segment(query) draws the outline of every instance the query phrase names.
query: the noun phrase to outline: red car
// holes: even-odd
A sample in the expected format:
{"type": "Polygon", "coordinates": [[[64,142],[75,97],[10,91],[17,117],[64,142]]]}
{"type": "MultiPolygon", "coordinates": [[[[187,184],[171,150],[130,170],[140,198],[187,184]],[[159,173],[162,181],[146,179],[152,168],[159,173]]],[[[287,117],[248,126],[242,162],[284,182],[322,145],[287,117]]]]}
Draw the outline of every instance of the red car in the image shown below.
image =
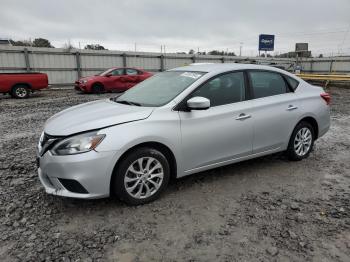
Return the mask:
{"type": "Polygon", "coordinates": [[[43,89],[48,87],[48,76],[43,73],[0,73],[0,93],[9,93],[12,97],[17,98],[27,98],[31,92],[38,90],[43,89]]]}
{"type": "Polygon", "coordinates": [[[138,83],[148,78],[154,74],[143,70],[132,68],[111,68],[97,75],[93,76],[84,77],[75,82],[75,89],[81,91],[88,93],[100,93],[110,91],[124,91],[132,87],[138,83]]]}

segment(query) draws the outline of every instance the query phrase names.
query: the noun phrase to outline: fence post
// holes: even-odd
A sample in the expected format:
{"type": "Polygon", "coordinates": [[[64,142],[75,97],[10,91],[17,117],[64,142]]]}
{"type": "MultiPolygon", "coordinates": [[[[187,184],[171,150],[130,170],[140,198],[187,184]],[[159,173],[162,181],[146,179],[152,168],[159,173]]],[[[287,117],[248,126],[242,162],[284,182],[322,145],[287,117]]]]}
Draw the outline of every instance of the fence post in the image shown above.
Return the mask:
{"type": "Polygon", "coordinates": [[[164,59],[164,55],[162,55],[164,54],[160,55],[160,70],[161,72],[165,71],[164,59]]]}
{"type": "Polygon", "coordinates": [[[333,60],[331,59],[330,63],[330,67],[329,72],[331,73],[333,70],[333,60]]]}
{"type": "Polygon", "coordinates": [[[122,54],[123,62],[123,67],[127,67],[127,58],[126,53],[124,53],[122,54]]]}
{"type": "Polygon", "coordinates": [[[81,61],[80,52],[77,52],[75,53],[76,57],[76,66],[78,79],[80,79],[82,75],[81,72],[81,61]]]}
{"type": "Polygon", "coordinates": [[[31,70],[30,66],[29,53],[27,48],[24,48],[24,54],[26,69],[27,72],[30,72],[31,70]]]}
{"type": "Polygon", "coordinates": [[[314,72],[313,71],[313,60],[310,60],[310,73],[314,72]]]}

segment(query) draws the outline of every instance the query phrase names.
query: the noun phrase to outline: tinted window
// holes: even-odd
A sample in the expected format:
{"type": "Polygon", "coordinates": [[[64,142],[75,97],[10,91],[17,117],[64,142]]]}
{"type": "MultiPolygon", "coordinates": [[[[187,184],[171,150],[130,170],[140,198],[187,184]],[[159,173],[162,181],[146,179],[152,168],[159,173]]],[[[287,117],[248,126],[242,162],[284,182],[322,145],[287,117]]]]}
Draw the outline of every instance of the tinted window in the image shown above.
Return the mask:
{"type": "Polygon", "coordinates": [[[299,84],[300,83],[296,80],[288,76],[285,76],[286,79],[288,83],[292,88],[293,90],[297,90],[296,89],[299,84]]]}
{"type": "Polygon", "coordinates": [[[138,75],[138,71],[134,69],[126,69],[126,74],[129,75],[138,75]]]}
{"type": "Polygon", "coordinates": [[[286,93],[287,91],[287,87],[285,82],[283,78],[280,74],[272,72],[258,71],[251,71],[253,72],[249,72],[251,81],[251,83],[255,99],[256,98],[271,96],[286,93]]]}
{"type": "Polygon", "coordinates": [[[209,98],[211,106],[216,106],[228,104],[243,101],[245,98],[245,91],[244,76],[243,72],[236,72],[234,73],[230,73],[223,75],[217,77],[209,81],[203,85],[198,89],[191,95],[192,97],[199,96],[209,98]]]}
{"type": "Polygon", "coordinates": [[[117,69],[115,70],[114,70],[110,73],[114,76],[117,76],[125,74],[124,73],[124,69],[117,69]]]}

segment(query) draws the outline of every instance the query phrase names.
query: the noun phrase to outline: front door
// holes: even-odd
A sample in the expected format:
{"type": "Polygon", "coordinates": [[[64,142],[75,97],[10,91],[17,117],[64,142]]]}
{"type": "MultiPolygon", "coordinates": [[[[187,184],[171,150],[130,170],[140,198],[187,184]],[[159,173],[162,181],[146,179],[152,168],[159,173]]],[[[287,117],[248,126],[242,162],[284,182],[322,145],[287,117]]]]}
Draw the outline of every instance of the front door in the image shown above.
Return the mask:
{"type": "Polygon", "coordinates": [[[125,76],[125,72],[124,68],[120,68],[114,70],[109,73],[111,75],[109,76],[108,77],[108,81],[107,79],[105,88],[107,91],[118,90],[122,91],[123,90],[127,89],[126,81],[122,80],[127,76],[125,76]]]}
{"type": "Polygon", "coordinates": [[[206,110],[193,110],[189,112],[179,111],[180,116],[182,137],[182,152],[184,167],[186,173],[192,173],[220,165],[251,154],[252,150],[253,128],[251,110],[252,100],[246,100],[245,76],[243,72],[231,72],[216,77],[208,81],[191,94],[191,97],[199,96],[208,98],[211,104],[210,108],[206,110]]]}

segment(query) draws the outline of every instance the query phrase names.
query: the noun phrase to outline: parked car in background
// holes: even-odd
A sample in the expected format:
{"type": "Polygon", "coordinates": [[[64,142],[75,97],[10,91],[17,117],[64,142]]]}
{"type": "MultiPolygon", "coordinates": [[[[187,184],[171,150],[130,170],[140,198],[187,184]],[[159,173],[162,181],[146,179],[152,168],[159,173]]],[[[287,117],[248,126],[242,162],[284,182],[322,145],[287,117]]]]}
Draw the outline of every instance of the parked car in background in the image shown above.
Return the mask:
{"type": "Polygon", "coordinates": [[[111,68],[99,74],[92,76],[84,77],[75,82],[75,89],[86,93],[90,93],[115,92],[121,92],[126,90],[143,81],[153,75],[152,73],[139,69],[131,68],[111,68]]]}
{"type": "Polygon", "coordinates": [[[38,153],[39,177],[47,193],[63,196],[79,198],[95,198],[104,197],[114,194],[129,204],[135,205],[149,202],[157,198],[167,185],[170,177],[180,177],[245,160],[284,151],[290,160],[301,160],[308,157],[312,150],[315,141],[326,133],[330,126],[330,96],[320,87],[311,85],[294,75],[283,70],[266,66],[243,64],[208,64],[177,68],[155,75],[116,98],[101,100],[80,105],[67,109],[51,117],[46,123],[38,145],[38,153]]]}
{"type": "Polygon", "coordinates": [[[0,93],[9,93],[12,97],[17,98],[27,98],[31,92],[43,89],[48,87],[48,78],[46,74],[42,73],[0,73],[0,93]]]}

